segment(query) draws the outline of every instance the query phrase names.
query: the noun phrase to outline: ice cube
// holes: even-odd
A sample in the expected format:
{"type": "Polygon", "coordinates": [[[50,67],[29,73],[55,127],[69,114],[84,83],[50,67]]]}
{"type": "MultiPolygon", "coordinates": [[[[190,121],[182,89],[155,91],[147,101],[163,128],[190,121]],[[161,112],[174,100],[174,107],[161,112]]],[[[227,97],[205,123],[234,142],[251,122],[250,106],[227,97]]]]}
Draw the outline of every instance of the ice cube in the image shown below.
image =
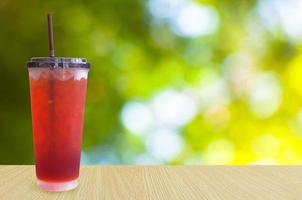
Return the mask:
{"type": "Polygon", "coordinates": [[[74,76],[75,81],[76,80],[87,79],[88,70],[86,69],[76,69],[74,73],[75,73],[74,76]]]}
{"type": "Polygon", "coordinates": [[[66,69],[58,68],[52,71],[53,77],[54,77],[59,80],[64,81],[68,80],[72,78],[74,73],[73,74],[73,69],[66,69]]]}
{"type": "Polygon", "coordinates": [[[38,80],[41,76],[44,71],[45,73],[45,69],[39,68],[29,68],[29,77],[35,80],[38,80]]]}

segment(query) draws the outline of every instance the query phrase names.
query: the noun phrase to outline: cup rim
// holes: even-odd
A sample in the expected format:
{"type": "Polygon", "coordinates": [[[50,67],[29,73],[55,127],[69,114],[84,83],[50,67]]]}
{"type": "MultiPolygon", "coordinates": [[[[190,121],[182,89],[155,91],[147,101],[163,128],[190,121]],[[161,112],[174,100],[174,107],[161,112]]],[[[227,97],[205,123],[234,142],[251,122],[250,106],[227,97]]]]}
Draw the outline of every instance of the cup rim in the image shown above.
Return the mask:
{"type": "Polygon", "coordinates": [[[61,57],[32,57],[28,63],[27,61],[27,67],[30,68],[85,68],[90,69],[91,67],[90,63],[87,62],[87,59],[83,58],[62,57],[61,57]]]}

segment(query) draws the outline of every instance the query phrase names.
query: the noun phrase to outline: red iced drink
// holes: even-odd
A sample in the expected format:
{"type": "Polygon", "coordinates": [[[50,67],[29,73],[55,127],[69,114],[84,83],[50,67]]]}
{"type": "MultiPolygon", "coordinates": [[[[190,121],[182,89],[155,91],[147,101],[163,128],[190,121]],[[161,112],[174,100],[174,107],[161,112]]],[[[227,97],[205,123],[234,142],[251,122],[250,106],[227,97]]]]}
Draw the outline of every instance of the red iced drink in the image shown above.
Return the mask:
{"type": "Polygon", "coordinates": [[[80,157],[81,151],[82,136],[86,89],[89,66],[85,59],[71,58],[32,58],[28,64],[30,83],[30,89],[34,146],[36,169],[36,174],[38,179],[38,183],[42,188],[50,190],[66,190],[71,189],[77,186],[77,181],[79,174],[80,157]]]}

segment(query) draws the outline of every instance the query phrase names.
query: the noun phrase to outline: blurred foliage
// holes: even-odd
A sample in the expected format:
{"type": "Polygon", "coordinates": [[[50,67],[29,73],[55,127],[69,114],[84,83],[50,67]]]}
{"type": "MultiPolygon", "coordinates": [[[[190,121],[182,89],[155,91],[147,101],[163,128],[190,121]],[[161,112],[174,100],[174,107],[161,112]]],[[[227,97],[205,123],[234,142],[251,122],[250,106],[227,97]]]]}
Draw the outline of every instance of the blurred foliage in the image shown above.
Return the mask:
{"type": "MultiPolygon", "coordinates": [[[[179,0],[181,9],[187,3],[203,9],[219,20],[216,29],[203,34],[200,28],[197,36],[182,35],[180,26],[175,28],[175,19],[170,17],[161,17],[152,11],[152,6],[165,2],[169,5],[174,1],[164,0],[95,0],[91,1],[77,0],[52,1],[30,0],[1,0],[0,5],[0,64],[1,68],[0,119],[1,126],[0,143],[0,164],[26,164],[33,163],[33,157],[29,92],[26,63],[31,56],[47,56],[47,38],[46,13],[51,10],[54,15],[55,47],[57,56],[74,57],[85,57],[93,64],[90,72],[86,107],[82,162],[89,164],[114,164],[118,163],[139,164],[243,164],[259,163],[302,164],[302,158],[302,78],[302,70],[301,37],[291,37],[282,25],[285,21],[278,22],[272,29],[264,21],[260,11],[261,1],[211,0],[179,0]],[[134,126],[144,126],[144,117],[151,116],[152,126],[135,132],[123,116],[138,120],[134,126]],[[142,107],[142,114],[124,110],[133,102],[142,107]],[[171,103],[165,103],[162,94],[181,99],[168,98],[171,103]],[[179,122],[173,117],[178,116],[185,121],[179,122]],[[157,105],[156,98],[161,99],[157,105]]],[[[185,24],[200,26],[194,22],[194,18],[188,18],[185,24]]],[[[170,7],[160,9],[168,13],[170,7]]],[[[210,17],[209,24],[214,24],[210,17]]]]}

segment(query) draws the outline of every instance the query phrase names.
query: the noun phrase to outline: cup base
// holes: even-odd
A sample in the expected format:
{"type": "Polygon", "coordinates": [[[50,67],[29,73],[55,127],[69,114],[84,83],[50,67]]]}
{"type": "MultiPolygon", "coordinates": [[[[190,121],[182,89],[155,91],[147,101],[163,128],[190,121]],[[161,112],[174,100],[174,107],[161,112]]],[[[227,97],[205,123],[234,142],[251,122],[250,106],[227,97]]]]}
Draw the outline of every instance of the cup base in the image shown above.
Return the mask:
{"type": "Polygon", "coordinates": [[[79,183],[78,184],[78,179],[72,180],[73,181],[63,182],[50,182],[42,181],[38,179],[37,182],[38,186],[43,189],[45,190],[52,191],[66,191],[71,190],[77,187],[79,183]]]}

